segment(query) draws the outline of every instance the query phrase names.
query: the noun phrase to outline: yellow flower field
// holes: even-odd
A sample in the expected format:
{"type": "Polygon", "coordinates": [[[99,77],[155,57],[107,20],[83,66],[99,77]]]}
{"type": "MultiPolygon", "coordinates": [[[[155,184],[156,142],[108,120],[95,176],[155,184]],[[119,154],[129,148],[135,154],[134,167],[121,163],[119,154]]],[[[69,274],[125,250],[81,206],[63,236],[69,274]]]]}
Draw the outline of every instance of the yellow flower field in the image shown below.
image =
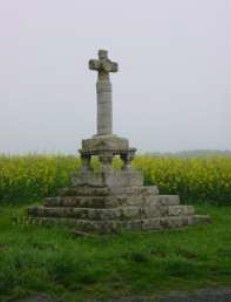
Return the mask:
{"type": "MultiPolygon", "coordinates": [[[[227,204],[231,202],[231,156],[220,156],[198,157],[187,158],[151,156],[143,155],[145,156],[137,156],[134,162],[134,167],[142,171],[145,178],[145,185],[157,184],[161,193],[179,194],[184,202],[201,201],[206,201],[227,204]]],[[[39,200],[45,196],[55,194],[58,188],[68,185],[69,180],[69,176],[72,171],[80,169],[80,162],[79,158],[74,156],[54,155],[37,155],[15,156],[6,156],[2,155],[0,158],[0,202],[4,201],[31,202],[39,200]]],[[[115,165],[119,165],[118,161],[115,165]]],[[[96,162],[93,166],[97,166],[96,162]]]]}
{"type": "Polygon", "coordinates": [[[179,193],[185,202],[190,201],[204,201],[204,200],[216,202],[231,203],[231,156],[197,157],[188,158],[170,157],[163,157],[141,156],[136,158],[134,163],[136,167],[142,171],[145,177],[146,184],[157,184],[161,193],[179,193]]]}

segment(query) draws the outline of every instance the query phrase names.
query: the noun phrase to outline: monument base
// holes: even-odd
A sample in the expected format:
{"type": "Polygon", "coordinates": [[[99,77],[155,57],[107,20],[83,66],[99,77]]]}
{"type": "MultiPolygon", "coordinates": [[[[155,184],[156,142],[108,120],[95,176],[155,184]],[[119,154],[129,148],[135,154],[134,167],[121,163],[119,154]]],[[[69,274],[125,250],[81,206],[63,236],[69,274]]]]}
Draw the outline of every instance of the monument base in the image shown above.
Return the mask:
{"type": "Polygon", "coordinates": [[[203,222],[209,222],[209,216],[195,215],[193,206],[185,205],[180,205],[179,195],[160,195],[157,186],[143,186],[143,180],[141,175],[138,171],[131,170],[125,171],[122,170],[118,171],[102,172],[98,174],[91,172],[84,174],[74,176],[72,186],[60,190],[58,197],[46,198],[44,206],[30,207],[28,213],[33,222],[49,224],[59,223],[73,226],[78,230],[88,232],[108,233],[126,230],[157,230],[171,228],[177,228],[203,222]]]}
{"type": "Polygon", "coordinates": [[[71,181],[74,186],[80,186],[87,185],[93,187],[98,187],[96,186],[105,187],[103,186],[108,187],[112,190],[115,188],[121,187],[142,186],[143,184],[143,178],[141,174],[137,171],[136,171],[131,168],[130,168],[123,170],[114,170],[111,168],[107,169],[109,170],[98,172],[100,173],[95,173],[92,171],[87,170],[80,174],[76,173],[73,173],[71,177],[71,181]]]}

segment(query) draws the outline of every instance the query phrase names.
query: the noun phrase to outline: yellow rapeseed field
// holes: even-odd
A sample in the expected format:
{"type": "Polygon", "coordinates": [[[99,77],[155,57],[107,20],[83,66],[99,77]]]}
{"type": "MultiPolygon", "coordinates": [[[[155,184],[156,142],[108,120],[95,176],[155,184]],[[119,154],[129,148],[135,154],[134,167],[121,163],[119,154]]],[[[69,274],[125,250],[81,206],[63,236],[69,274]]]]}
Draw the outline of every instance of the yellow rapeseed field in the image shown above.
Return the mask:
{"type": "MultiPolygon", "coordinates": [[[[194,157],[188,158],[152,156],[144,155],[146,156],[137,156],[133,164],[135,168],[141,170],[144,175],[146,185],[154,184],[158,185],[161,193],[170,194],[179,193],[184,202],[201,201],[207,201],[221,203],[231,203],[231,156],[220,156],[194,157]]],[[[71,172],[80,168],[80,162],[79,158],[74,156],[54,155],[37,155],[15,156],[6,156],[2,155],[0,158],[0,201],[14,201],[21,202],[36,201],[47,195],[52,195],[56,193],[57,189],[67,185],[69,181],[69,176],[71,172]]],[[[95,162],[94,166],[99,166],[95,162]]]]}
{"type": "Polygon", "coordinates": [[[145,177],[146,184],[157,184],[161,192],[166,193],[179,193],[185,202],[190,201],[204,201],[204,200],[216,202],[231,203],[231,156],[220,156],[198,157],[187,158],[173,157],[140,156],[136,158],[134,163],[136,167],[142,171],[145,177]]]}

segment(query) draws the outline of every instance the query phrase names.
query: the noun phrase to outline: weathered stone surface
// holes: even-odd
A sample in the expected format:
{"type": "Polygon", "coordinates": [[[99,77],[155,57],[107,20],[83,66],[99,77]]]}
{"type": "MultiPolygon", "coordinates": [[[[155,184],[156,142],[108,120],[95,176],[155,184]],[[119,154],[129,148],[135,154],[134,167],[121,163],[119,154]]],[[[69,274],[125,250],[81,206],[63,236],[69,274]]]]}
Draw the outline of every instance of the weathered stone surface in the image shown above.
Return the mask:
{"type": "Polygon", "coordinates": [[[92,150],[94,154],[101,151],[108,150],[114,151],[119,150],[124,151],[122,150],[126,150],[129,148],[129,144],[127,139],[126,138],[122,138],[115,135],[101,135],[99,136],[95,136],[89,139],[86,139],[82,140],[82,148],[85,152],[89,151],[91,154],[92,150]]]}
{"type": "MultiPolygon", "coordinates": [[[[119,232],[123,230],[137,230],[141,231],[148,230],[160,230],[176,228],[180,228],[188,225],[192,225],[198,223],[198,221],[195,221],[192,216],[166,217],[159,217],[147,219],[139,220],[141,219],[127,220],[99,220],[84,220],[72,218],[60,217],[61,218],[53,217],[36,217],[36,216],[32,218],[34,223],[43,224],[62,224],[66,225],[75,226],[79,230],[89,232],[109,233],[112,232],[119,232]]],[[[200,223],[207,223],[207,216],[200,216],[200,223]]]]}
{"type": "MultiPolygon", "coordinates": [[[[90,165],[91,157],[95,155],[98,156],[102,166],[102,170],[107,171],[110,169],[113,157],[118,154],[124,163],[124,168],[129,168],[132,160],[136,151],[136,148],[129,148],[129,144],[127,139],[119,137],[113,134],[112,127],[113,118],[112,109],[112,86],[109,77],[109,72],[118,72],[118,64],[112,61],[108,58],[108,54],[106,50],[99,50],[98,55],[98,60],[89,60],[89,68],[98,72],[98,77],[96,85],[97,103],[97,134],[91,138],[82,140],[82,148],[80,151],[83,165],[82,170],[84,172],[90,170],[90,165]]],[[[73,177],[73,181],[79,183],[77,178],[73,177]]]]}
{"type": "MultiPolygon", "coordinates": [[[[176,195],[164,195],[164,197],[161,195],[153,195],[149,193],[145,193],[145,190],[133,190],[136,192],[133,194],[124,194],[126,193],[116,194],[114,192],[110,195],[106,195],[100,196],[92,194],[92,196],[88,195],[83,196],[79,195],[61,196],[49,198],[45,198],[45,207],[68,207],[91,208],[114,208],[123,206],[128,207],[135,206],[140,208],[151,207],[155,206],[161,207],[161,211],[160,211],[162,215],[169,215],[169,211],[167,206],[173,206],[179,204],[179,197],[176,195]]],[[[123,192],[123,190],[120,191],[123,192]]]]}
{"type": "Polygon", "coordinates": [[[72,175],[72,185],[75,186],[81,186],[85,185],[94,186],[114,188],[119,187],[121,187],[142,186],[143,182],[143,178],[141,174],[139,172],[132,169],[128,169],[124,170],[116,170],[102,171],[99,173],[95,173],[92,171],[85,171],[84,173],[80,174],[72,175]]]}
{"type": "Polygon", "coordinates": [[[112,87],[109,78],[109,72],[118,72],[118,64],[108,59],[108,54],[106,50],[99,50],[98,54],[99,58],[98,60],[89,60],[89,69],[98,71],[98,80],[96,84],[97,98],[97,135],[103,135],[112,134],[112,87]]]}
{"type": "Polygon", "coordinates": [[[94,196],[63,196],[51,198],[47,198],[45,201],[45,206],[48,207],[70,207],[89,208],[102,208],[115,207],[117,206],[116,201],[113,197],[103,196],[96,196],[92,195],[94,196]]]}
{"type": "MultiPolygon", "coordinates": [[[[157,186],[131,186],[127,187],[123,186],[123,187],[110,188],[105,186],[103,187],[97,187],[86,185],[82,185],[80,186],[75,186],[64,188],[62,188],[59,192],[59,196],[106,196],[126,194],[127,195],[134,195],[134,196],[142,194],[149,195],[155,195],[159,194],[159,190],[158,190],[157,186]]],[[[161,195],[161,200],[164,202],[165,199],[177,195],[161,195]]]]}
{"type": "Polygon", "coordinates": [[[77,229],[82,231],[101,232],[99,233],[121,231],[122,229],[131,230],[147,230],[154,229],[158,230],[172,228],[176,228],[199,223],[210,222],[209,216],[204,216],[194,215],[194,207],[186,205],[179,205],[179,196],[175,195],[158,195],[155,186],[150,187],[136,186],[127,188],[122,187],[118,187],[116,191],[106,189],[106,187],[96,188],[85,186],[79,186],[73,191],[66,189],[65,193],[70,192],[74,195],[65,195],[46,199],[45,207],[32,207],[28,209],[28,215],[35,218],[34,222],[45,223],[62,223],[70,225],[76,225],[77,229]],[[79,195],[76,193],[86,193],[86,195],[79,195]],[[102,195],[94,195],[95,192],[102,195]]]}
{"type": "Polygon", "coordinates": [[[83,185],[75,187],[71,186],[72,187],[63,188],[60,190],[59,191],[59,195],[62,196],[79,196],[77,195],[84,196],[108,196],[110,193],[110,188],[106,187],[95,187],[87,185],[83,185]]]}
{"type": "MultiPolygon", "coordinates": [[[[128,207],[106,208],[87,208],[65,207],[32,207],[27,210],[30,215],[41,217],[69,217],[79,219],[102,220],[120,220],[139,219],[143,219],[163,216],[168,216],[168,208],[166,207],[165,214],[162,214],[162,208],[154,205],[147,207],[143,208],[137,207],[128,207]]],[[[191,211],[187,212],[184,208],[179,215],[175,214],[174,216],[185,215],[191,215],[191,211]]]]}
{"type": "Polygon", "coordinates": [[[172,206],[168,207],[168,215],[171,216],[188,215],[193,215],[194,213],[194,208],[193,206],[183,205],[178,205],[176,206],[172,206]]]}
{"type": "Polygon", "coordinates": [[[123,195],[123,194],[127,196],[135,196],[140,195],[144,196],[155,195],[159,194],[159,190],[158,190],[157,186],[143,186],[143,184],[140,186],[133,186],[135,185],[124,187],[126,186],[120,187],[111,187],[110,189],[110,193],[113,195],[123,195]]]}

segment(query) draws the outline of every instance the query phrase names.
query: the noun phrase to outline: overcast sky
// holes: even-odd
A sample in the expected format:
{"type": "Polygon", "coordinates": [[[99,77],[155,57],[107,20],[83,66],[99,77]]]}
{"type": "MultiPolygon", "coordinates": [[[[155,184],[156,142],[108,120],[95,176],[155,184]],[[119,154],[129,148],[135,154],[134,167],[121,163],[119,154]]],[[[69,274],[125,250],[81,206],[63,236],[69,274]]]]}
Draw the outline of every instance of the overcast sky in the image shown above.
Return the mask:
{"type": "Polygon", "coordinates": [[[95,91],[96,73],[88,69],[88,59],[96,57],[99,48],[108,49],[110,58],[119,63],[119,72],[111,76],[113,87],[114,133],[130,139],[131,145],[137,147],[140,152],[160,151],[160,152],[196,149],[231,149],[231,0],[81,0],[0,0],[0,152],[12,153],[35,152],[60,152],[75,153],[80,147],[81,139],[91,137],[96,132],[96,102],[95,91]]]}

